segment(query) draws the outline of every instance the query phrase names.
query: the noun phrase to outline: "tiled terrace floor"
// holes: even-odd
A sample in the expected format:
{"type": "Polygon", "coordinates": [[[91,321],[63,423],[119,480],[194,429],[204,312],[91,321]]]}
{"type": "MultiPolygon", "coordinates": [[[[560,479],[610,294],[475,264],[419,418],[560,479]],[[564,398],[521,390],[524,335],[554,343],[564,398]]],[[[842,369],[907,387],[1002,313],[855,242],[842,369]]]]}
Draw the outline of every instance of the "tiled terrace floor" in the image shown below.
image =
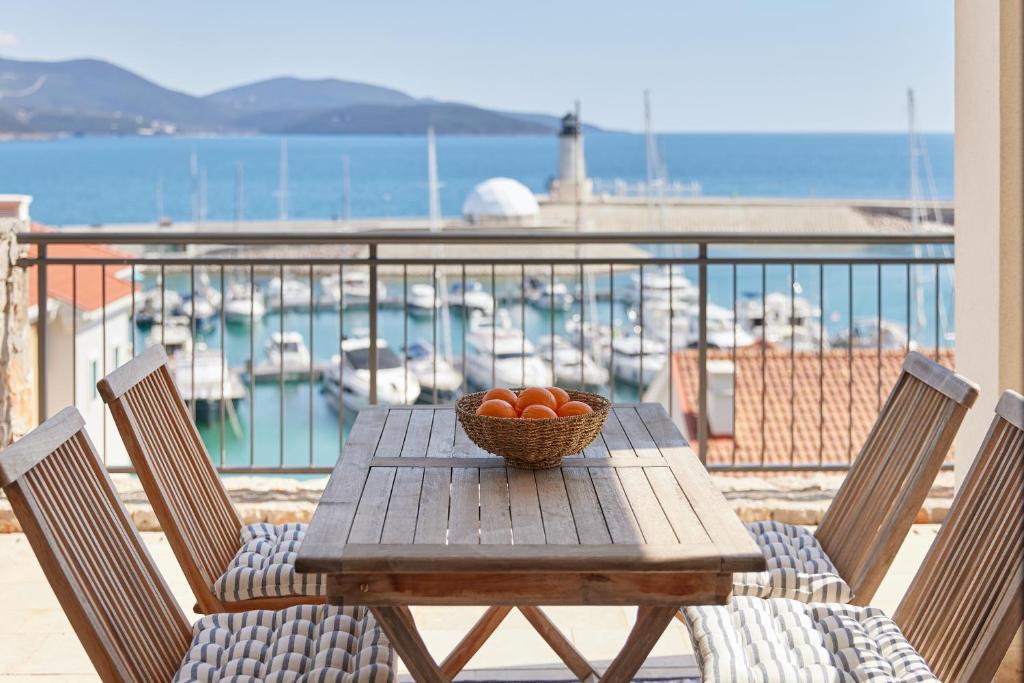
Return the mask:
{"type": "MultiPolygon", "coordinates": [[[[0,534],[0,605],[0,683],[55,683],[59,681],[83,682],[98,680],[86,655],[72,631],[22,534],[0,534]]],[[[528,624],[515,610],[492,638],[475,657],[459,680],[519,681],[569,680],[569,674],[528,624]]],[[[594,608],[553,608],[548,611],[556,623],[569,635],[577,647],[597,665],[607,664],[619,648],[632,622],[632,609],[594,608]]],[[[915,525],[874,601],[891,613],[915,573],[937,531],[937,525],[915,525]]],[[[413,610],[429,647],[439,659],[451,649],[480,612],[481,608],[422,608],[413,610]]],[[[639,678],[678,680],[695,674],[687,635],[679,622],[674,622],[654,650],[639,678]]],[[[186,613],[194,602],[163,533],[144,533],[146,543],[186,613]]]]}

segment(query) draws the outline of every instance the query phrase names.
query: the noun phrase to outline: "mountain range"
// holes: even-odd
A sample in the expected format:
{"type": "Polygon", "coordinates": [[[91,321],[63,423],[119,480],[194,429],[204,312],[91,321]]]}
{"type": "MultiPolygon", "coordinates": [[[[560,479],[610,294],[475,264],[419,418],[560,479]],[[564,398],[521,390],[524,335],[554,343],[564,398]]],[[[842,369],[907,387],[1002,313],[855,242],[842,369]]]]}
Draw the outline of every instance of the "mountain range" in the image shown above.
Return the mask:
{"type": "Polygon", "coordinates": [[[346,80],[279,77],[230,88],[199,97],[166,88],[117,65],[93,58],[53,62],[0,59],[0,134],[17,135],[63,134],[220,133],[317,134],[423,134],[432,124],[438,134],[550,134],[560,129],[559,117],[544,114],[495,111],[466,104],[418,98],[391,88],[346,80]]]}

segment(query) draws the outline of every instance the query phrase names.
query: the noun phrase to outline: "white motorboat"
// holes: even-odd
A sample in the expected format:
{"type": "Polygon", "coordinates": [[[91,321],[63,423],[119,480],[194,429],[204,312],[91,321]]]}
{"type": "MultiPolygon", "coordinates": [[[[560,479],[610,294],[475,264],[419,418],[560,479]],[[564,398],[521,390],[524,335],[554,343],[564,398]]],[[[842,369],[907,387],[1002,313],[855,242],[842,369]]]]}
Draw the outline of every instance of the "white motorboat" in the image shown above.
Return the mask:
{"type": "Polygon", "coordinates": [[[169,369],[182,398],[186,403],[195,405],[195,415],[198,422],[212,422],[220,419],[221,400],[225,402],[225,417],[233,418],[235,405],[247,394],[239,372],[230,369],[225,358],[219,349],[210,349],[204,344],[197,344],[191,353],[179,352],[170,360],[169,369]]]}
{"type": "MultiPolygon", "coordinates": [[[[667,305],[645,306],[644,325],[645,334],[666,345],[671,342],[673,349],[697,348],[699,344],[699,307],[695,305],[688,305],[680,309],[669,309],[667,305]],[[671,341],[668,335],[671,329],[671,341]]],[[[752,345],[756,341],[749,331],[740,325],[736,320],[732,310],[712,303],[707,303],[706,338],[708,348],[725,349],[752,345]]],[[[634,309],[629,312],[632,320],[638,320],[638,315],[634,309]]]]}
{"type": "Polygon", "coordinates": [[[549,374],[553,368],[555,384],[563,387],[598,388],[607,385],[609,378],[609,372],[600,365],[585,351],[581,352],[579,348],[561,336],[552,337],[549,335],[544,337],[538,342],[537,353],[547,366],[549,374]]]}
{"type": "MultiPolygon", "coordinates": [[[[323,374],[323,393],[332,409],[339,411],[342,403],[346,410],[356,412],[369,405],[370,387],[370,342],[369,337],[361,336],[342,340],[342,356],[335,355],[323,374]]],[[[395,354],[384,340],[377,340],[377,404],[402,405],[415,403],[421,392],[420,384],[411,370],[407,371],[401,358],[395,354]]]]}
{"type": "Polygon", "coordinates": [[[464,290],[461,281],[455,281],[449,288],[448,306],[456,308],[463,307],[470,311],[478,311],[486,316],[492,316],[495,309],[493,296],[487,291],[479,281],[466,281],[464,290]]]}
{"type": "Polygon", "coordinates": [[[136,312],[135,319],[137,324],[144,325],[160,324],[166,312],[166,317],[171,317],[182,304],[182,297],[177,291],[165,288],[158,287],[145,291],[136,303],[136,312]]]}
{"type": "Polygon", "coordinates": [[[436,352],[435,348],[428,342],[418,341],[409,346],[406,352],[408,368],[416,377],[421,387],[420,401],[434,402],[435,389],[437,401],[448,402],[458,397],[463,383],[463,375],[442,355],[436,352]]]}
{"type": "MultiPolygon", "coordinates": [[[[341,278],[338,274],[327,275],[320,280],[320,305],[336,306],[341,303],[345,307],[364,307],[368,305],[370,297],[370,279],[367,271],[345,269],[341,278]]],[[[383,282],[378,279],[377,284],[377,302],[383,301],[387,294],[387,289],[383,282]]]]}
{"type": "Polygon", "coordinates": [[[765,295],[763,307],[761,296],[746,297],[739,302],[737,313],[739,324],[754,337],[784,348],[791,347],[799,351],[817,350],[820,345],[825,348],[829,348],[828,339],[823,339],[820,321],[820,310],[816,309],[807,299],[800,297],[792,297],[780,292],[772,292],[765,295]]]}
{"type": "Polygon", "coordinates": [[[274,332],[265,345],[265,350],[267,365],[262,368],[258,369],[258,374],[270,375],[276,377],[283,374],[285,378],[304,377],[310,372],[311,356],[300,333],[293,331],[285,331],[284,333],[274,332]]]}
{"type": "Polygon", "coordinates": [[[428,314],[439,306],[439,301],[434,287],[425,283],[414,283],[409,288],[407,293],[405,302],[410,313],[417,314],[428,314]]]}
{"type": "Polygon", "coordinates": [[[636,305],[640,305],[641,297],[645,308],[649,305],[667,304],[670,298],[676,306],[698,303],[699,290],[685,275],[682,266],[661,266],[654,268],[644,268],[642,279],[639,271],[631,273],[632,288],[627,288],[623,295],[624,299],[636,305]]]}
{"type": "Polygon", "coordinates": [[[604,358],[606,365],[616,378],[631,384],[646,386],[652,382],[668,359],[668,349],[667,345],[645,336],[642,341],[639,335],[631,334],[623,337],[616,336],[604,350],[604,358]]]}
{"type": "Polygon", "coordinates": [[[279,277],[274,277],[268,285],[264,304],[272,310],[309,309],[313,300],[310,287],[307,283],[297,279],[285,277],[284,281],[279,277]]]}
{"type": "Polygon", "coordinates": [[[190,295],[183,297],[180,304],[175,311],[175,314],[190,319],[194,319],[197,328],[204,330],[209,330],[212,326],[219,313],[219,309],[210,301],[198,292],[194,297],[190,295]]]}
{"type": "Polygon", "coordinates": [[[147,346],[162,345],[168,358],[172,359],[180,355],[191,355],[194,346],[193,335],[189,319],[179,316],[168,316],[166,321],[154,325],[150,328],[147,342],[147,346]]]}
{"type": "Polygon", "coordinates": [[[555,281],[553,285],[550,278],[532,276],[525,279],[524,286],[524,296],[531,305],[541,309],[568,310],[572,308],[575,298],[569,288],[564,282],[555,281]]]}
{"type": "Polygon", "coordinates": [[[830,343],[833,348],[861,348],[889,350],[914,350],[918,347],[917,342],[908,339],[907,331],[905,326],[890,320],[882,319],[880,326],[878,318],[858,318],[853,321],[852,329],[843,329],[831,337],[830,343]]]}
{"type": "Polygon", "coordinates": [[[534,346],[524,335],[522,331],[512,326],[507,312],[501,311],[496,322],[494,317],[477,313],[471,320],[471,326],[466,338],[466,374],[469,381],[479,388],[543,385],[551,384],[551,372],[536,354],[534,346]]]}
{"type": "Polygon", "coordinates": [[[224,305],[224,315],[227,322],[239,324],[257,323],[261,321],[266,312],[265,298],[261,289],[246,282],[235,282],[229,287],[224,305]]]}

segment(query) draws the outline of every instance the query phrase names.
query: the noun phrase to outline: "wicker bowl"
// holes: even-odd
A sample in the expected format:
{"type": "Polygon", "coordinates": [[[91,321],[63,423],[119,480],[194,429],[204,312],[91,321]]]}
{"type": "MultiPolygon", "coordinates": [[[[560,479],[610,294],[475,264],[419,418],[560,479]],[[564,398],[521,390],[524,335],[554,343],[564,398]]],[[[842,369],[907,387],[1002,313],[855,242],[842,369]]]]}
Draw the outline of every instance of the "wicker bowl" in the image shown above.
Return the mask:
{"type": "Polygon", "coordinates": [[[502,418],[476,415],[476,410],[481,405],[485,391],[462,396],[456,403],[456,414],[469,438],[480,448],[504,458],[510,466],[529,469],[547,469],[559,466],[563,457],[578,453],[596,439],[609,415],[611,405],[608,400],[596,394],[578,391],[568,391],[571,400],[584,402],[594,410],[591,414],[547,419],[502,418]]]}

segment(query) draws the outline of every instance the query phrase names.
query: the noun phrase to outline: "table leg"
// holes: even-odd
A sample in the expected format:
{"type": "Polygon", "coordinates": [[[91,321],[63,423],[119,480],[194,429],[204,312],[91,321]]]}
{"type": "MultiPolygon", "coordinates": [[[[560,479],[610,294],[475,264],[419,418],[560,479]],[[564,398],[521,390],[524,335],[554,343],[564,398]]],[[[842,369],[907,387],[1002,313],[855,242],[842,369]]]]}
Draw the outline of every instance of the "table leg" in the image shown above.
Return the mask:
{"type": "Polygon", "coordinates": [[[488,608],[482,616],[442,663],[440,667],[442,673],[450,678],[454,678],[489,638],[513,608],[510,606],[493,606],[488,608]]]}
{"type": "Polygon", "coordinates": [[[636,621],[620,652],[611,663],[600,680],[604,683],[625,683],[631,680],[643,664],[651,651],[678,611],[679,606],[639,606],[636,621]]]}
{"type": "Polygon", "coordinates": [[[577,678],[582,681],[598,679],[596,673],[590,664],[557,627],[547,617],[539,608],[531,606],[518,606],[519,610],[551,648],[562,660],[577,678]]]}
{"type": "Polygon", "coordinates": [[[370,606],[369,609],[377,621],[417,683],[450,683],[450,678],[443,673],[427,649],[406,607],[370,606]]]}

